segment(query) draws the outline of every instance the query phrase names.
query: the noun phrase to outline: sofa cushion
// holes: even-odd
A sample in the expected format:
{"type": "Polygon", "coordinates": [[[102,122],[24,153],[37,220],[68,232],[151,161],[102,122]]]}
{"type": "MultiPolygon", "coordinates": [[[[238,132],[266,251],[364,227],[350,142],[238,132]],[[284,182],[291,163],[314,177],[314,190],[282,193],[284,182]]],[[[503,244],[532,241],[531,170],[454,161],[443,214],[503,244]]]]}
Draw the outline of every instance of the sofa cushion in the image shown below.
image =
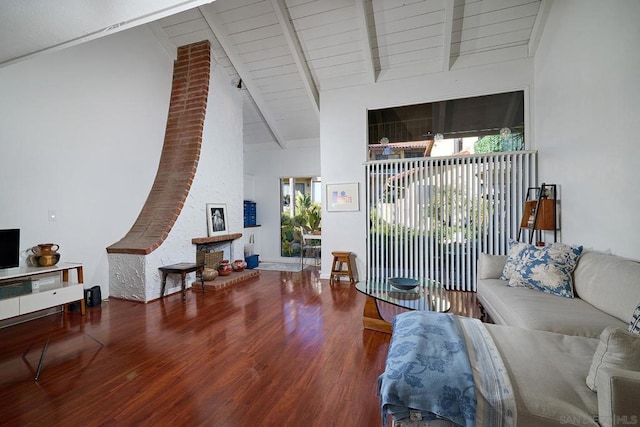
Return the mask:
{"type": "Polygon", "coordinates": [[[597,385],[598,411],[598,421],[601,427],[610,427],[624,425],[637,425],[637,422],[640,418],[640,386],[640,372],[633,371],[616,368],[602,368],[599,373],[597,385]]]}
{"type": "Polygon", "coordinates": [[[628,324],[634,310],[640,301],[640,263],[617,256],[591,251],[586,251],[582,255],[574,273],[575,295],[596,307],[628,324]]]}
{"type": "Polygon", "coordinates": [[[502,275],[505,264],[508,257],[501,255],[492,255],[484,253],[480,253],[478,263],[477,262],[478,268],[477,275],[478,279],[498,279],[502,275]]]}
{"type": "MultiPolygon", "coordinates": [[[[598,339],[563,335],[542,331],[535,331],[490,324],[485,326],[494,340],[509,374],[516,398],[518,426],[539,426],[564,425],[598,426],[594,419],[598,410],[597,396],[586,387],[585,380],[593,354],[598,345],[598,339]]],[[[511,287],[510,291],[528,290],[511,287]]]]}
{"type": "Polygon", "coordinates": [[[508,255],[500,279],[505,280],[509,280],[516,269],[521,260],[523,251],[527,249],[531,245],[524,243],[520,242],[510,239],[508,243],[509,247],[508,255]]]}
{"type": "Polygon", "coordinates": [[[552,331],[552,332],[598,338],[603,330],[610,325],[624,328],[628,327],[628,319],[624,322],[600,310],[579,298],[560,298],[554,295],[527,288],[508,288],[505,281],[496,279],[486,279],[477,281],[477,296],[484,309],[495,323],[500,324],[517,326],[523,328],[552,331]]]}
{"type": "Polygon", "coordinates": [[[521,258],[509,281],[509,286],[520,286],[531,287],[551,294],[569,298],[573,298],[573,284],[572,275],[582,251],[582,246],[572,246],[561,243],[554,243],[548,246],[539,247],[529,246],[521,253],[521,258]]]}
{"type": "Polygon", "coordinates": [[[628,331],[636,334],[640,334],[640,304],[639,304],[634,311],[631,320],[629,324],[628,331]]]}
{"type": "Polygon", "coordinates": [[[593,391],[597,391],[596,383],[598,382],[598,376],[603,375],[602,368],[618,368],[635,371],[640,371],[640,335],[630,333],[620,328],[614,327],[609,327],[602,331],[600,338],[599,343],[593,358],[586,381],[587,386],[593,391]]]}

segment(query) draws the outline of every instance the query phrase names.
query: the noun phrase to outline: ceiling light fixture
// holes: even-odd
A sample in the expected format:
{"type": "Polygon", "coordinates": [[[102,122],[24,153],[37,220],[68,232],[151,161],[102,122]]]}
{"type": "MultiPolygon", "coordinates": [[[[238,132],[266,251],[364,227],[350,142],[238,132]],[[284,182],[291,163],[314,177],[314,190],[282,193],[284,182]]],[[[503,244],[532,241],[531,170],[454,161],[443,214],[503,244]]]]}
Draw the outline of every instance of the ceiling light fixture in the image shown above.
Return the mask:
{"type": "Polygon", "coordinates": [[[231,85],[237,89],[242,89],[243,87],[243,82],[241,78],[235,78],[231,80],[231,85]]]}

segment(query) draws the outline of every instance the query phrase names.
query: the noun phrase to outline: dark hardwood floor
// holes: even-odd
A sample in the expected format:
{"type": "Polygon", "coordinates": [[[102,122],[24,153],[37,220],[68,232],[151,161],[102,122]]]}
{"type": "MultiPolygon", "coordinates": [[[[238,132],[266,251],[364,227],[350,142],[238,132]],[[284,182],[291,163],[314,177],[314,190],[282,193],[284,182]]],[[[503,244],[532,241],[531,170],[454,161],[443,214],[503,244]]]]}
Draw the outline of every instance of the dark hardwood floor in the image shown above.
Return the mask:
{"type": "MultiPolygon", "coordinates": [[[[89,309],[83,319],[79,313],[57,314],[0,329],[0,426],[102,425],[259,426],[380,426],[380,416],[376,391],[377,378],[383,371],[390,335],[363,329],[361,317],[365,298],[345,281],[332,286],[315,271],[296,273],[260,271],[260,279],[206,292],[188,292],[185,304],[178,293],[147,304],[112,299],[89,309]],[[38,382],[33,380],[43,346],[50,340],[38,382]]],[[[453,308],[464,315],[477,315],[473,293],[455,293],[453,308]]]]}

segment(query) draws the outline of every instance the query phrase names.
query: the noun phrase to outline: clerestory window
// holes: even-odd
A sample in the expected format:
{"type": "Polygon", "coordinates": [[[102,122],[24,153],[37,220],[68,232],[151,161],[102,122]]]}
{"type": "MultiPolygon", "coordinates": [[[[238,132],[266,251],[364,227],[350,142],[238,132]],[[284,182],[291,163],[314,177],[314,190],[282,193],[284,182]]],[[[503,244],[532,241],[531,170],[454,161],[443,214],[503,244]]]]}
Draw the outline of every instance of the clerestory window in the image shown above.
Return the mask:
{"type": "Polygon", "coordinates": [[[368,111],[368,159],[373,160],[418,157],[434,157],[525,150],[524,90],[505,93],[440,101],[435,102],[368,111]]]}

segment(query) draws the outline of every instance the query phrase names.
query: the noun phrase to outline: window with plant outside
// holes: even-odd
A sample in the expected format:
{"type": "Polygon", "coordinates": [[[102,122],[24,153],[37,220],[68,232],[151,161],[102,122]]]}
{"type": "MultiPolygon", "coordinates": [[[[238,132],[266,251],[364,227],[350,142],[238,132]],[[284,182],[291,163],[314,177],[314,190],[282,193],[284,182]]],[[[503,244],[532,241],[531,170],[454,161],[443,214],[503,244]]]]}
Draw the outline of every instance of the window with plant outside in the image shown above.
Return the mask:
{"type": "Polygon", "coordinates": [[[321,233],[321,214],[322,210],[321,185],[321,177],[288,177],[280,179],[281,207],[281,257],[301,257],[301,251],[302,233],[307,234],[321,233]]]}

